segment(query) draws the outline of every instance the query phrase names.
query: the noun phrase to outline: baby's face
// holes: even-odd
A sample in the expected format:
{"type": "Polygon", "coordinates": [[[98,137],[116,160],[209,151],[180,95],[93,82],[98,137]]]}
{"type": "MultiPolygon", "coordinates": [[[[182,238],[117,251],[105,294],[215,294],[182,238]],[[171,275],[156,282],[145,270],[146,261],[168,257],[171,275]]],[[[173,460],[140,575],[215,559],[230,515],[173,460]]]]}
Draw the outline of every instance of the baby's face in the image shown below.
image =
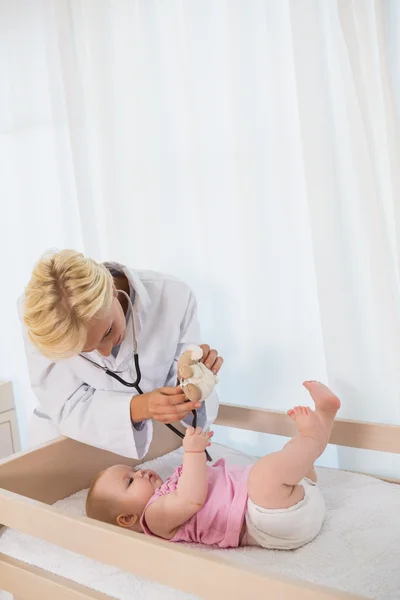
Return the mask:
{"type": "Polygon", "coordinates": [[[163,482],[156,472],[149,470],[139,470],[135,471],[133,468],[123,465],[115,465],[104,472],[96,484],[96,492],[108,496],[112,495],[120,510],[140,516],[143,512],[145,507],[157,488],[161,486],[163,482]]]}

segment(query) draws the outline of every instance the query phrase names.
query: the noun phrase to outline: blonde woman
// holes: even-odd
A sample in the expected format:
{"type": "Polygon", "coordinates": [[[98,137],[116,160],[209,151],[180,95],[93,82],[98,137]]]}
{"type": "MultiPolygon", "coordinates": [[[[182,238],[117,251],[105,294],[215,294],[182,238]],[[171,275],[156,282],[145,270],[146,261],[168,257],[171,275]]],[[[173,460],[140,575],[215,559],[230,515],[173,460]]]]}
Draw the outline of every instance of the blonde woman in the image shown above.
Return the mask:
{"type": "MultiPolygon", "coordinates": [[[[179,421],[191,423],[193,410],[198,408],[198,425],[203,427],[215,419],[218,408],[218,399],[215,392],[203,405],[187,402],[177,383],[176,365],[179,356],[188,344],[199,344],[200,340],[195,299],[190,289],[183,283],[171,277],[152,272],[138,272],[116,263],[101,264],[72,250],[63,250],[43,257],[34,268],[31,279],[19,304],[31,384],[39,403],[31,418],[28,445],[37,445],[61,435],[131,458],[141,458],[146,455],[152,438],[152,419],[168,424],[179,421]]],[[[203,361],[217,374],[224,360],[207,345],[203,345],[203,361]]]]}

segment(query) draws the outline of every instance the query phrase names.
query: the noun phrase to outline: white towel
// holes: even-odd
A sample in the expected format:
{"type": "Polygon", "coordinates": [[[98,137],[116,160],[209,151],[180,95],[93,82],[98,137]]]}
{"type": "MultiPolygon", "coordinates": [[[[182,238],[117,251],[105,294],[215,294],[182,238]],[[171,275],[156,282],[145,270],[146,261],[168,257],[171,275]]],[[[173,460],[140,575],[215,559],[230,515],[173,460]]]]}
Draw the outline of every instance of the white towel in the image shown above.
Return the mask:
{"type": "MultiPolygon", "coordinates": [[[[306,546],[294,551],[271,551],[255,548],[242,548],[230,550],[201,549],[219,556],[269,572],[285,574],[373,598],[391,600],[400,599],[400,485],[389,484],[370,477],[329,469],[317,469],[320,485],[327,504],[327,518],[320,535],[306,546]]],[[[0,551],[6,554],[70,579],[121,600],[188,600],[196,600],[196,595],[188,595],[134,576],[113,567],[107,566],[15,531],[6,529],[0,537],[0,551]]],[[[165,478],[181,463],[182,454],[180,450],[146,464],[165,478]]],[[[255,459],[214,443],[210,450],[214,460],[224,457],[232,463],[246,465],[255,459]]],[[[57,503],[59,507],[77,514],[84,514],[85,491],[57,503]]]]}

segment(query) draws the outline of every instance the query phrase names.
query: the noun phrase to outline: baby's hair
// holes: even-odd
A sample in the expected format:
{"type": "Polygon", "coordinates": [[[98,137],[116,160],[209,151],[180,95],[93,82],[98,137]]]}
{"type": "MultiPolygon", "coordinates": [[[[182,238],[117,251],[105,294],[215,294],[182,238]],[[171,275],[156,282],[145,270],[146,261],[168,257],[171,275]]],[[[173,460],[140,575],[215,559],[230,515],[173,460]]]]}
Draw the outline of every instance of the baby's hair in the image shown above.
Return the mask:
{"type": "Polygon", "coordinates": [[[36,265],[25,291],[24,313],[23,317],[28,331],[29,338],[44,356],[54,360],[68,358],[78,354],[83,351],[86,342],[88,325],[101,310],[110,308],[113,297],[113,278],[105,266],[73,250],[62,250],[45,255],[36,265]]]}
{"type": "Polygon", "coordinates": [[[88,517],[104,522],[115,525],[118,514],[115,510],[112,501],[107,497],[96,494],[95,488],[104,471],[98,473],[91,485],[87,494],[85,510],[88,517]]]}

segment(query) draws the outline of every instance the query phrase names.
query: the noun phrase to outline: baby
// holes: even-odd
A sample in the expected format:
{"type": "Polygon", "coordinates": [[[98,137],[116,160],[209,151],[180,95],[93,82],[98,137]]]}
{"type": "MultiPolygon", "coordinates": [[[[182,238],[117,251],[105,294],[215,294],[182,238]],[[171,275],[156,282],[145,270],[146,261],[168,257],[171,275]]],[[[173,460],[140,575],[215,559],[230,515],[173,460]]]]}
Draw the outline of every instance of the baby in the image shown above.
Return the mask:
{"type": "Polygon", "coordinates": [[[325,515],[325,504],[318,486],[313,464],[326,448],[340,401],[328,388],[320,383],[311,381],[303,383],[315,403],[315,412],[307,407],[298,406],[287,412],[296,423],[297,435],[286,444],[282,450],[259,459],[255,464],[247,467],[230,466],[221,458],[211,467],[206,464],[205,449],[209,446],[212,432],[204,432],[200,429],[188,428],[183,443],[184,452],[183,463],[165,483],[153,470],[135,470],[127,466],[116,465],[99,474],[92,485],[87,498],[86,510],[89,517],[176,542],[191,542],[227,548],[249,545],[272,549],[295,549],[311,541],[320,531],[325,515]]]}

